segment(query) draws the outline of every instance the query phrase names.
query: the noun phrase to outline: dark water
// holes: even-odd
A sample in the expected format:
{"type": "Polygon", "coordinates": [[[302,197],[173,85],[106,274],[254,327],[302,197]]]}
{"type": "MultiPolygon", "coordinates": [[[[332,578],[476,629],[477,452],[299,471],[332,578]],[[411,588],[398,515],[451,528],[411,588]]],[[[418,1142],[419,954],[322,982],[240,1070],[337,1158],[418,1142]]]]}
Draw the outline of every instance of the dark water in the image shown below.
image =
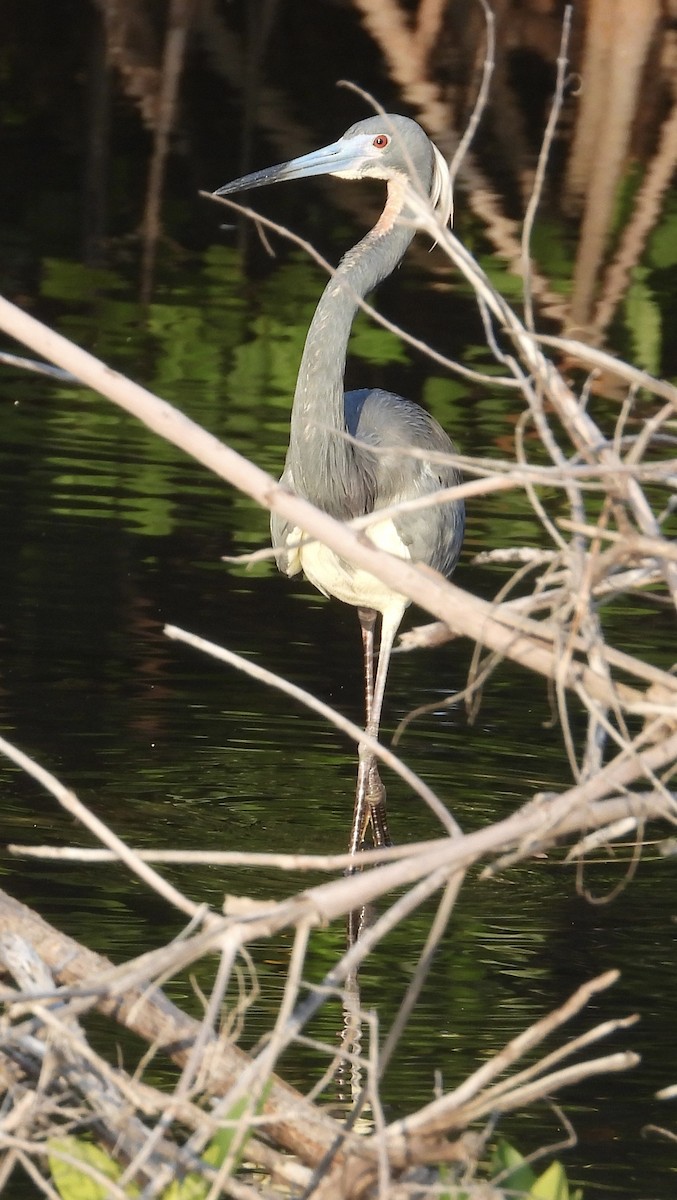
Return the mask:
{"type": "MultiPolygon", "coordinates": [[[[228,567],[220,559],[267,543],[267,519],[255,506],[86,390],[0,369],[0,726],[4,734],[47,766],[134,846],[335,851],[345,846],[354,768],[352,749],[319,719],[253,682],[163,638],[166,620],[213,639],[294,680],[358,719],[361,703],[359,639],[354,613],[266,567],[228,567]]],[[[648,850],[636,879],[612,905],[592,906],[577,897],[573,870],[555,859],[521,867],[492,882],[469,880],[409,1031],[384,1085],[388,1114],[405,1112],[431,1097],[437,1070],[448,1087],[591,976],[617,965],[623,978],[578,1024],[640,1010],[642,1025],[610,1040],[604,1049],[636,1048],[643,1065],[622,1080],[604,1077],[560,1097],[581,1138],[566,1159],[569,1174],[593,1194],[666,1200],[674,1195],[675,1156],[671,1147],[642,1139],[645,1124],[670,1124],[670,1109],[652,1097],[677,1076],[674,1006],[674,860],[660,860],[648,850]]],[[[3,290],[120,369],[159,393],[271,472],[282,467],[295,368],[323,277],[302,255],[279,245],[277,262],[218,228],[223,215],[188,195],[185,180],[166,202],[184,244],[163,246],[150,304],[138,302],[138,244],[121,236],[106,246],[105,265],[84,265],[68,204],[28,204],[6,221],[3,290]]],[[[559,731],[553,726],[545,688],[506,665],[491,682],[474,726],[455,708],[419,719],[403,737],[402,755],[444,798],[464,829],[505,816],[536,792],[566,786],[569,776],[559,731]]],[[[119,961],[179,932],[175,915],[116,867],[43,866],[2,856],[2,886],[90,946],[119,961]]],[[[505,392],[472,391],[361,319],[349,363],[349,384],[386,386],[423,400],[468,454],[499,455],[509,448],[516,415],[505,392]]],[[[450,354],[485,369],[490,362],[469,297],[434,255],[407,264],[378,297],[382,309],[450,354]]],[[[471,504],[458,583],[491,597],[503,576],[470,563],[479,550],[540,541],[541,534],[522,496],[471,504]]],[[[397,657],[389,680],[385,733],[414,706],[440,700],[463,686],[471,650],[453,644],[437,653],[397,657]]],[[[3,761],[0,766],[4,842],[80,843],[80,833],[37,786],[3,761]]],[[[362,998],[386,1028],[413,970],[430,914],[426,909],[391,935],[364,970],[362,998]]],[[[265,872],[178,868],[167,872],[192,898],[219,906],[225,891],[279,897],[297,883],[265,872]]],[[[669,667],[675,643],[670,614],[639,621],[628,608],[610,614],[624,649],[669,667]]],[[[360,228],[308,194],[294,198],[296,226],[319,237],[335,260],[360,228]]],[[[281,990],[289,942],[258,950],[263,996],[249,1018],[245,1037],[253,1041],[269,1022],[281,990]]],[[[388,782],[393,831],[398,842],[432,836],[436,826],[398,780],[388,782]]],[[[559,1136],[559,1121],[541,1108],[505,1123],[505,1130],[525,1151],[559,1136]]],[[[315,936],[306,974],[317,978],[340,950],[345,933],[338,927],[315,936]]],[[[586,882],[601,894],[622,878],[630,850],[611,864],[590,868],[586,882]]],[[[145,169],[145,146],[132,140],[114,164],[138,178],[145,169]]],[[[305,1087],[318,1066],[309,1050],[287,1063],[290,1081],[305,1087]]],[[[196,185],[213,187],[238,172],[209,160],[196,185]]],[[[557,255],[564,274],[573,249],[570,226],[545,218],[563,238],[557,255]]],[[[333,1042],[340,1015],[328,1008],[312,1028],[333,1042]]],[[[633,329],[629,317],[618,321],[616,348],[630,355],[633,329]]],[[[42,113],[48,163],[56,162],[58,137],[42,113]]],[[[483,245],[472,220],[460,217],[459,232],[478,250],[483,245]]],[[[598,398],[596,413],[616,419],[613,402],[598,398]]],[[[128,109],[118,114],[118,137],[133,120],[128,109]]],[[[75,204],[73,183],[61,177],[62,194],[75,204]]],[[[25,121],[25,136],[37,138],[35,114],[25,121]]],[[[125,205],[117,204],[114,220],[125,225],[125,205]]]]}

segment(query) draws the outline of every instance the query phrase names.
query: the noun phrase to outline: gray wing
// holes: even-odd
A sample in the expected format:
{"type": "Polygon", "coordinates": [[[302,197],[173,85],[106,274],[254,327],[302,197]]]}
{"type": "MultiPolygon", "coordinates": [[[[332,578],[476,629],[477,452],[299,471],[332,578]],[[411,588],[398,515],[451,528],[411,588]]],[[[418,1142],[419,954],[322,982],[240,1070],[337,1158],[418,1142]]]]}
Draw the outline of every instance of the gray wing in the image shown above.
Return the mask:
{"type": "MultiPolygon", "coordinates": [[[[365,393],[349,393],[346,397],[347,417],[353,416],[354,436],[368,445],[383,448],[381,453],[369,456],[375,484],[374,509],[382,508],[402,500],[425,496],[460,483],[462,478],[457,467],[406,453],[412,449],[442,455],[454,455],[455,449],[449,437],[433,417],[418,405],[392,393],[375,389],[365,393]]],[[[455,500],[439,505],[430,505],[395,518],[397,532],[409,549],[413,561],[423,562],[449,577],[461,551],[465,517],[463,501],[455,500]]]]}
{"type": "MultiPolygon", "coordinates": [[[[346,430],[363,444],[354,449],[354,494],[343,498],[347,515],[357,516],[406,500],[428,495],[461,482],[460,472],[453,466],[406,453],[412,449],[453,456],[455,448],[442,427],[420,406],[397,395],[378,389],[348,392],[345,397],[346,430]],[[380,453],[371,453],[369,447],[378,448],[380,453]]],[[[409,550],[413,561],[423,562],[449,577],[460,553],[464,529],[464,504],[457,500],[438,505],[432,504],[412,513],[403,514],[395,519],[397,532],[409,550]]],[[[271,539],[280,571],[291,576],[301,570],[297,553],[287,550],[287,543],[294,526],[274,512],[271,516],[271,539]]],[[[297,491],[288,463],[279,482],[291,492],[297,491]]]]}

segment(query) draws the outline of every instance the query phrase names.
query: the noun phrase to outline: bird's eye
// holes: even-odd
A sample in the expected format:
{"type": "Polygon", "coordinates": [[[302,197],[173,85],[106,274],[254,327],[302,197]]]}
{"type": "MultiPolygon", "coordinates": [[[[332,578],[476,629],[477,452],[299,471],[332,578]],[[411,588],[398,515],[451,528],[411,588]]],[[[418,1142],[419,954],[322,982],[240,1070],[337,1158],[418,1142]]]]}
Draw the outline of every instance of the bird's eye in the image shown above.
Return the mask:
{"type": "Polygon", "coordinates": [[[378,149],[384,149],[388,145],[390,140],[388,136],[384,134],[378,134],[373,140],[373,146],[378,149]]]}

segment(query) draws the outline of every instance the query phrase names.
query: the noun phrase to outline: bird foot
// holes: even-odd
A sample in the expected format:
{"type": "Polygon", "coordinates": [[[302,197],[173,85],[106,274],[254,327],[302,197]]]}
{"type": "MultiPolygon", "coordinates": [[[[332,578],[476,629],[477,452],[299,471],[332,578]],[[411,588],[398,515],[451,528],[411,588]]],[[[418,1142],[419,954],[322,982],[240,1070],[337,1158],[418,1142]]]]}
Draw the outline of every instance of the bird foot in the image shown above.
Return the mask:
{"type": "MultiPolygon", "coordinates": [[[[351,842],[351,852],[356,856],[355,863],[346,869],[345,875],[350,875],[360,870],[359,854],[364,848],[364,841],[367,830],[371,825],[372,842],[375,848],[389,847],[392,843],[387,825],[386,806],[386,790],[381,780],[377,765],[364,763],[360,768],[351,842]]],[[[347,920],[348,945],[352,946],[373,922],[375,918],[374,908],[369,905],[349,913],[347,920]]]]}
{"type": "MultiPolygon", "coordinates": [[[[376,763],[363,760],[359,768],[351,837],[349,848],[351,854],[358,855],[363,849],[368,828],[371,827],[371,839],[374,848],[383,848],[392,845],[387,823],[386,806],[386,791],[380,777],[376,763]]],[[[358,862],[348,868],[345,874],[351,874],[360,868],[358,862]]]]}
{"type": "Polygon", "coordinates": [[[386,791],[377,768],[374,764],[369,771],[366,792],[366,796],[373,843],[376,848],[382,848],[392,845],[387,823],[386,796],[386,791]]]}

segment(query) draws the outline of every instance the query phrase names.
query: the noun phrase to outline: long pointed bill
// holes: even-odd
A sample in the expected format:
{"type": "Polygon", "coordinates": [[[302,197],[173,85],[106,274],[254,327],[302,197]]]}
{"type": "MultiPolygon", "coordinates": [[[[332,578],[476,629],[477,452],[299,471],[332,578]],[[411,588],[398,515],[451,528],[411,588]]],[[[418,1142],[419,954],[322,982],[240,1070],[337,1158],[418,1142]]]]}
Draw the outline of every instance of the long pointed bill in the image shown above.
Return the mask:
{"type": "Polygon", "coordinates": [[[327,146],[282,164],[263,169],[240,178],[217,189],[213,194],[217,196],[229,195],[243,190],[265,186],[277,182],[323,175],[355,171],[365,160],[365,150],[371,141],[370,137],[353,137],[348,139],[342,138],[327,146]]]}

